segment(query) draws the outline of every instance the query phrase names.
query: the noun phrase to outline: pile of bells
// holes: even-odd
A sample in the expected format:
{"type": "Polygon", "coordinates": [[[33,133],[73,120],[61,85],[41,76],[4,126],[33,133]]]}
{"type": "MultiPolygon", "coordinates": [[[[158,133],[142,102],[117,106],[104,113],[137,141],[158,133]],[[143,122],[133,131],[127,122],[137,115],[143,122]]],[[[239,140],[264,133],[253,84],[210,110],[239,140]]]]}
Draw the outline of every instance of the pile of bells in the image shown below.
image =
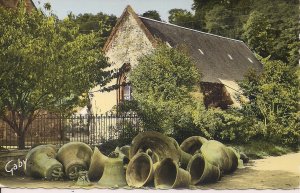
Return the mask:
{"type": "Polygon", "coordinates": [[[57,151],[54,145],[41,145],[34,148],[29,151],[26,157],[27,161],[25,175],[37,178],[43,178],[49,180],[56,180],[66,178],[73,180],[77,180],[76,184],[82,186],[87,185],[91,185],[91,182],[98,182],[98,186],[107,188],[128,186],[138,188],[149,186],[153,186],[159,189],[182,188],[187,188],[191,185],[198,185],[204,183],[215,182],[220,180],[221,176],[234,172],[238,168],[243,167],[243,162],[247,161],[247,157],[243,154],[237,153],[234,149],[214,140],[208,140],[200,136],[193,136],[186,139],[180,146],[174,139],[154,131],[147,131],[137,135],[133,140],[130,146],[117,147],[112,153],[107,156],[103,155],[96,146],[93,151],[87,144],[80,142],[71,142],[64,145],[57,151]]]}

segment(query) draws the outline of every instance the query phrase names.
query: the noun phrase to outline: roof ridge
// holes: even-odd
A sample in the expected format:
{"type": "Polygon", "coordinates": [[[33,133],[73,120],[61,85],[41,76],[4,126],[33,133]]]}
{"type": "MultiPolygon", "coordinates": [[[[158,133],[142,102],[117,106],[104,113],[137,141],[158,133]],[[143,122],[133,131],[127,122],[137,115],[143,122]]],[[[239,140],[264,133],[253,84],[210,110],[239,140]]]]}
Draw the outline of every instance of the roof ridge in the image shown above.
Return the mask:
{"type": "Polygon", "coordinates": [[[200,33],[213,36],[221,38],[230,40],[245,43],[241,40],[235,39],[222,36],[210,33],[197,30],[185,27],[184,27],[170,23],[156,20],[145,17],[138,15],[138,17],[144,19],[160,23],[164,24],[169,25],[180,28],[192,31],[199,33],[200,33]]]}

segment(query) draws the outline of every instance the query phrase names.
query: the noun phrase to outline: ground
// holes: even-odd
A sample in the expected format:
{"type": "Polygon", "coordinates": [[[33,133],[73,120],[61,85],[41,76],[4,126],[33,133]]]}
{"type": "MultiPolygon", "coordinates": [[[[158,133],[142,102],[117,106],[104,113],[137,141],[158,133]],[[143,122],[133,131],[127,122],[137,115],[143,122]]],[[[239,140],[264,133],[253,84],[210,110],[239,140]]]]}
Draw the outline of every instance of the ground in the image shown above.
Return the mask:
{"type": "MultiPolygon", "coordinates": [[[[211,184],[208,184],[191,188],[208,189],[300,189],[300,152],[298,152],[276,157],[268,157],[264,159],[252,160],[242,169],[239,169],[230,175],[223,176],[219,182],[211,184]]],[[[30,188],[35,188],[39,187],[48,188],[68,188],[72,189],[79,188],[81,187],[75,186],[75,182],[66,181],[52,182],[30,179],[32,178],[17,176],[6,177],[0,176],[0,182],[1,186],[9,187],[30,188]]],[[[93,185],[85,188],[98,188],[97,184],[93,184],[93,185]]]]}

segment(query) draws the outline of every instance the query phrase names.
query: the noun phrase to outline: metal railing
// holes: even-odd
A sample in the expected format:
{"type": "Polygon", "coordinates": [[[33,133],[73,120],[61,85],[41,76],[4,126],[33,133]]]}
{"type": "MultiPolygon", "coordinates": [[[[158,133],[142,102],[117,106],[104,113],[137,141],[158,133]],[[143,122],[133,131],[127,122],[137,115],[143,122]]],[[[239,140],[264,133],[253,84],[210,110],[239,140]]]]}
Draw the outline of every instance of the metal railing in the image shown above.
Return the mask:
{"type": "MultiPolygon", "coordinates": [[[[86,143],[90,145],[99,145],[109,140],[117,140],[115,139],[130,137],[130,131],[134,132],[138,132],[142,131],[141,122],[136,114],[129,114],[117,115],[113,114],[95,115],[84,115],[65,117],[53,114],[42,115],[36,118],[30,126],[27,132],[26,131],[25,147],[29,148],[36,145],[45,144],[63,145],[64,144],[71,141],[78,141],[86,143]]],[[[18,149],[18,135],[4,122],[0,120],[0,149],[18,149]]]]}

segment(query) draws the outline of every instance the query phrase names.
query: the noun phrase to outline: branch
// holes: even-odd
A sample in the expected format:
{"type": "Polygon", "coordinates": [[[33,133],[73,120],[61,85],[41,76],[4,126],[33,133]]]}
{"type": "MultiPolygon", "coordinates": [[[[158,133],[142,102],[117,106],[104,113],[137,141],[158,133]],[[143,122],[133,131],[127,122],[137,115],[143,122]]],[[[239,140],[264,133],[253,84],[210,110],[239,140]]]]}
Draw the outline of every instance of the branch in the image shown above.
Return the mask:
{"type": "Polygon", "coordinates": [[[16,130],[16,128],[13,122],[8,119],[9,118],[4,115],[2,118],[2,120],[8,124],[13,130],[15,132],[18,134],[20,133],[18,132],[20,131],[16,130]]]}
{"type": "Polygon", "coordinates": [[[34,121],[39,114],[40,113],[40,109],[39,111],[38,109],[36,114],[34,114],[35,111],[32,112],[28,118],[28,120],[24,128],[24,130],[26,133],[28,129],[30,124],[34,121]]]}

